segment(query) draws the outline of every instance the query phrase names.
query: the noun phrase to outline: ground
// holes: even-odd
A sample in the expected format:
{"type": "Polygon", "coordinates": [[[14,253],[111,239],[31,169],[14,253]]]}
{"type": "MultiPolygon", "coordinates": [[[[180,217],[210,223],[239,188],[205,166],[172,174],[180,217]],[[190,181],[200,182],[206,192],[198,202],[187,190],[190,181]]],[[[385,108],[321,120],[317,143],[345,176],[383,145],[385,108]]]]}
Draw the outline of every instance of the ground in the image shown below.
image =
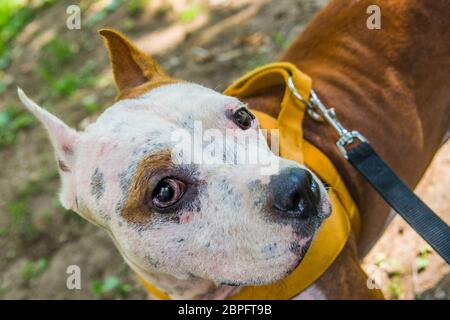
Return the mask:
{"type": "MultiPolygon", "coordinates": [[[[277,58],[326,0],[267,0],[151,1],[139,0],[85,1],[81,3],[81,30],[69,30],[66,25],[68,1],[31,1],[32,7],[24,7],[21,1],[11,1],[0,6],[0,148],[0,278],[0,299],[78,299],[82,298],[125,299],[145,298],[146,294],[134,275],[125,264],[105,232],[85,222],[74,213],[63,209],[57,199],[59,183],[52,151],[43,129],[24,110],[17,99],[15,88],[19,85],[34,99],[74,127],[81,128],[94,119],[114,100],[115,92],[107,56],[96,30],[102,27],[114,27],[126,33],[144,50],[156,58],[174,76],[221,90],[245,72],[277,58]],[[67,290],[68,265],[78,265],[81,269],[81,290],[67,290]]],[[[388,299],[448,299],[450,290],[450,268],[397,216],[364,262],[364,267],[383,290],[388,299]]],[[[447,188],[450,183],[450,143],[442,147],[417,189],[417,193],[449,223],[450,217],[450,200],[447,188]]]]}

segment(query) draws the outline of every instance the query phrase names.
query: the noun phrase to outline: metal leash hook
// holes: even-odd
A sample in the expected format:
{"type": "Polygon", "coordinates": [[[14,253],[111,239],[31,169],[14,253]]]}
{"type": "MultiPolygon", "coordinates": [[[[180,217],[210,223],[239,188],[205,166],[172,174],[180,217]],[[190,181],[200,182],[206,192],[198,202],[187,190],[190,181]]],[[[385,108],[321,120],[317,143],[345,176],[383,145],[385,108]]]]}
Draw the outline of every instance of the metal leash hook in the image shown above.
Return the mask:
{"type": "Polygon", "coordinates": [[[314,90],[311,88],[310,96],[309,100],[305,100],[300,94],[296,88],[292,78],[290,76],[287,83],[289,88],[295,97],[299,100],[306,105],[308,114],[310,117],[316,121],[322,122],[325,121],[333,126],[333,127],[338,133],[340,137],[336,144],[343,155],[347,160],[347,150],[344,148],[348,145],[353,143],[357,138],[361,143],[367,142],[367,139],[361,134],[357,131],[350,131],[345,128],[338,120],[336,116],[335,108],[327,108],[318,97],[314,90]]]}
{"type": "Polygon", "coordinates": [[[295,97],[305,104],[309,115],[316,121],[325,121],[333,126],[338,133],[340,137],[336,143],[338,147],[344,156],[349,162],[372,186],[394,210],[400,214],[424,240],[428,242],[445,261],[450,265],[450,227],[413,193],[411,189],[405,184],[376,152],[362,135],[357,131],[349,131],[337,120],[334,108],[327,108],[320,100],[315,92],[311,90],[308,102],[300,95],[295,86],[291,77],[288,80],[288,86],[295,97]],[[347,153],[346,146],[353,143],[357,138],[362,143],[353,148],[347,153]]]}

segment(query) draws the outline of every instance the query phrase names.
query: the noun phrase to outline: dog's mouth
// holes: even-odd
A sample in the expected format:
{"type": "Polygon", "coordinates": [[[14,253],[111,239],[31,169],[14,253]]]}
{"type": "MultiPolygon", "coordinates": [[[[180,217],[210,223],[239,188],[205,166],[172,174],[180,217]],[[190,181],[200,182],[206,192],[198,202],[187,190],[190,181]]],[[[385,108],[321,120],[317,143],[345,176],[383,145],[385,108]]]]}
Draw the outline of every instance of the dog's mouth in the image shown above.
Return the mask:
{"type": "MultiPolygon", "coordinates": [[[[264,268],[261,272],[258,267],[254,269],[254,274],[243,279],[230,279],[218,281],[214,281],[219,285],[224,285],[237,287],[242,286],[250,286],[269,285],[282,280],[292,274],[301,264],[305,256],[313,241],[313,237],[306,238],[298,236],[295,236],[295,240],[290,243],[288,250],[293,257],[286,259],[280,257],[272,259],[272,262],[268,261],[272,267],[268,268],[264,268]],[[268,276],[264,275],[264,273],[272,273],[268,276]]],[[[246,272],[241,269],[241,273],[246,272]]],[[[285,254],[286,258],[289,254],[285,254]]]]}

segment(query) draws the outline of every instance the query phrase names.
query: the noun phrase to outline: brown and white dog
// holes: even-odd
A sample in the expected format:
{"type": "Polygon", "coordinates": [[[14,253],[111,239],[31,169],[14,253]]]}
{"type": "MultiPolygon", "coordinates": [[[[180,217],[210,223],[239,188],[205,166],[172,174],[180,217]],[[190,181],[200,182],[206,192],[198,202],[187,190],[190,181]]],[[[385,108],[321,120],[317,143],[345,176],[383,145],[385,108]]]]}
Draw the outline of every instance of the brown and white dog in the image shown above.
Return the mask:
{"type": "MultiPolygon", "coordinates": [[[[173,79],[166,75],[156,63],[115,32],[103,29],[102,34],[106,40],[120,99],[83,132],[77,132],[35,104],[19,90],[20,99],[46,127],[55,148],[62,183],[61,202],[88,220],[106,229],[129,265],[173,298],[224,298],[239,289],[238,285],[271,283],[288,275],[300,262],[320,225],[330,212],[324,186],[306,167],[271,154],[267,157],[279,160],[279,174],[262,176],[260,165],[229,164],[221,161],[238,149],[250,146],[233,142],[236,135],[248,136],[253,148],[259,135],[257,124],[245,105],[277,117],[283,88],[275,87],[242,102],[198,85],[173,79]],[[201,121],[204,129],[232,130],[231,142],[214,164],[179,164],[170,135],[178,129],[192,130],[195,121],[201,121]]],[[[450,3],[445,0],[400,0],[396,1],[364,0],[335,0],[319,13],[282,58],[312,77],[314,88],[325,103],[335,108],[344,125],[362,132],[399,175],[412,187],[418,182],[446,134],[450,121],[450,3]],[[366,29],[366,8],[374,3],[381,8],[382,24],[380,31],[366,29]]],[[[339,170],[361,211],[363,232],[357,244],[352,236],[332,267],[297,298],[379,298],[378,292],[367,288],[366,276],[360,267],[359,258],[367,252],[386,226],[390,210],[381,199],[345,161],[335,146],[336,136],[332,128],[305,119],[304,136],[327,154],[339,170]]]]}

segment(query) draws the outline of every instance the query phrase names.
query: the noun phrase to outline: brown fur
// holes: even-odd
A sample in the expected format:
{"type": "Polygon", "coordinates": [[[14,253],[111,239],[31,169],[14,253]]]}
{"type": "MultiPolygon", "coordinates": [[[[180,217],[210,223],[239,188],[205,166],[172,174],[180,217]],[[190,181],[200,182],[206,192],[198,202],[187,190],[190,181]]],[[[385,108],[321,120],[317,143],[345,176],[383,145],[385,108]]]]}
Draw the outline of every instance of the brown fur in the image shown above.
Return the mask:
{"type": "Polygon", "coordinates": [[[162,171],[166,171],[172,166],[171,157],[171,152],[168,150],[164,150],[149,156],[140,162],[132,181],[128,189],[126,201],[121,211],[121,215],[130,223],[142,224],[148,222],[152,218],[152,214],[150,210],[149,203],[151,200],[149,192],[149,185],[151,177],[155,174],[162,171]]]}
{"type": "Polygon", "coordinates": [[[58,160],[58,166],[61,171],[66,172],[70,172],[70,168],[68,167],[64,161],[60,160],[58,160]]]}
{"type": "Polygon", "coordinates": [[[103,29],[98,32],[105,38],[105,44],[108,50],[114,77],[118,92],[117,100],[137,97],[159,86],[172,83],[181,82],[179,80],[169,77],[157,63],[151,58],[140,50],[127,40],[127,38],[117,31],[108,29],[103,29]]]}
{"type": "Polygon", "coordinates": [[[357,257],[357,249],[356,242],[352,236],[351,236],[341,253],[327,271],[315,283],[323,292],[327,299],[337,300],[338,299],[378,299],[376,300],[383,299],[383,295],[381,291],[374,288],[369,290],[367,285],[368,277],[362,269],[359,261],[357,257]]]}

